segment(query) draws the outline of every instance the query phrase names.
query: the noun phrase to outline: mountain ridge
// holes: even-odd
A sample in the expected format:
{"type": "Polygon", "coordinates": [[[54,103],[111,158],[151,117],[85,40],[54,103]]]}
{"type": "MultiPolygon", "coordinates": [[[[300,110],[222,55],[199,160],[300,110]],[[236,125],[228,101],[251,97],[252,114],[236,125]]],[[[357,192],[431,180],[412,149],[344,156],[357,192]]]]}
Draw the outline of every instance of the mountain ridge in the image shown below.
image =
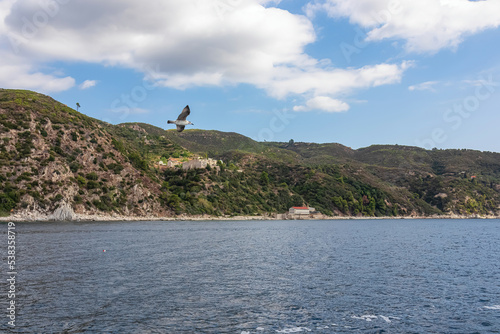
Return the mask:
{"type": "Polygon", "coordinates": [[[375,145],[355,150],[337,143],[258,142],[235,132],[190,129],[180,133],[137,122],[112,125],[84,115],[44,95],[28,91],[0,89],[0,181],[0,213],[5,216],[48,217],[59,208],[67,208],[77,216],[92,215],[134,217],[170,217],[203,215],[218,217],[244,215],[250,216],[273,215],[287,211],[292,205],[309,205],[329,216],[345,217],[356,216],[372,217],[389,216],[498,216],[500,212],[500,153],[471,150],[426,150],[418,147],[394,145],[375,145]],[[158,161],[176,157],[188,159],[197,156],[223,160],[216,168],[190,170],[158,168],[158,161]]]}

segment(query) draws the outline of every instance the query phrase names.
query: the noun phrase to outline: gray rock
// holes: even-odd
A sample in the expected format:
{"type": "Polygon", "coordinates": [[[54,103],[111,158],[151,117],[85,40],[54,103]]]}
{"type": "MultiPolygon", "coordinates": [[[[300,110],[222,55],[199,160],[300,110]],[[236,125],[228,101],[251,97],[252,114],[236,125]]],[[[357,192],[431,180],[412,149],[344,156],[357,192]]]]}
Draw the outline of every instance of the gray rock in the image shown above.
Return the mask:
{"type": "Polygon", "coordinates": [[[60,206],[48,217],[48,220],[59,221],[71,221],[76,220],[77,217],[69,203],[63,202],[62,202],[60,206]]]}

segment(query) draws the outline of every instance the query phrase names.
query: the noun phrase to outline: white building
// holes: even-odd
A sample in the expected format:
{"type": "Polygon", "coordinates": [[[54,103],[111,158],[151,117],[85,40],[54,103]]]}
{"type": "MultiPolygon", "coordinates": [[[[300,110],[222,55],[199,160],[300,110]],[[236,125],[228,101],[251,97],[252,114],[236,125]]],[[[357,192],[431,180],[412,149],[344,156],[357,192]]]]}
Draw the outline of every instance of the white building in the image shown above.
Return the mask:
{"type": "Polygon", "coordinates": [[[217,160],[210,158],[206,159],[196,158],[195,159],[185,162],[182,164],[182,168],[185,170],[193,169],[198,168],[205,168],[209,166],[213,168],[217,166],[217,160]]]}
{"type": "Polygon", "coordinates": [[[315,209],[311,207],[291,207],[289,210],[289,214],[296,215],[308,215],[316,211],[315,210],[315,209]]]}

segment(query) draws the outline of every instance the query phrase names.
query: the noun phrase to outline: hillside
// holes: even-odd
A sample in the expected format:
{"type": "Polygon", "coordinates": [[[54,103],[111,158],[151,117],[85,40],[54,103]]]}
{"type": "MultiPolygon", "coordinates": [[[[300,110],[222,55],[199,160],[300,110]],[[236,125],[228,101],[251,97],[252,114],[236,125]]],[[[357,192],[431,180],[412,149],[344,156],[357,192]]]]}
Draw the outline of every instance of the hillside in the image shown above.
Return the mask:
{"type": "Polygon", "coordinates": [[[0,89],[0,214],[6,216],[13,214],[33,219],[45,217],[62,208],[78,215],[120,215],[130,217],[174,217],[180,214],[195,215],[255,215],[283,213],[292,205],[309,205],[327,215],[350,216],[500,215],[500,154],[467,150],[426,150],[416,147],[377,145],[355,150],[336,143],[321,144],[288,142],[282,143],[257,142],[240,134],[201,130],[169,131],[143,123],[108,124],[86,116],[44,95],[28,91],[0,89]],[[222,160],[217,167],[185,171],[178,168],[160,168],[157,161],[175,157],[189,159],[195,156],[208,157],[222,160]]]}
{"type": "Polygon", "coordinates": [[[0,158],[0,179],[2,187],[0,210],[4,215],[16,211],[34,212],[41,215],[50,213],[63,204],[70,204],[76,213],[91,214],[118,211],[125,214],[142,215],[152,212],[168,215],[168,208],[162,207],[156,199],[160,194],[159,182],[148,175],[149,171],[148,165],[141,157],[140,153],[113,136],[108,130],[109,125],[81,114],[47,96],[27,91],[0,90],[0,131],[1,135],[0,158]]]}

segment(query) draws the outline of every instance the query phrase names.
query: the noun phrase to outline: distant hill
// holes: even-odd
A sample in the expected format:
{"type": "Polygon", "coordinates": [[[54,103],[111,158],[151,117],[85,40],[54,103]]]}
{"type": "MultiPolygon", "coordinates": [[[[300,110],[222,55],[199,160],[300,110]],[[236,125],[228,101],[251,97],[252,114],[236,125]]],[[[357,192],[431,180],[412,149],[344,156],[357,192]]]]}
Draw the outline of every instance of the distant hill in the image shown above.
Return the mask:
{"type": "Polygon", "coordinates": [[[190,129],[180,133],[141,123],[108,124],[86,116],[44,95],[28,91],[0,89],[0,214],[6,216],[13,214],[34,218],[50,215],[59,208],[65,208],[79,215],[121,215],[130,217],[192,215],[256,215],[281,213],[296,205],[309,205],[329,216],[369,216],[500,215],[500,154],[470,150],[426,150],[421,148],[395,145],[376,145],[356,150],[336,143],[258,142],[236,133],[190,129]],[[160,169],[158,161],[174,157],[187,159],[195,156],[209,157],[222,160],[218,167],[185,171],[181,169],[160,169]]]}

